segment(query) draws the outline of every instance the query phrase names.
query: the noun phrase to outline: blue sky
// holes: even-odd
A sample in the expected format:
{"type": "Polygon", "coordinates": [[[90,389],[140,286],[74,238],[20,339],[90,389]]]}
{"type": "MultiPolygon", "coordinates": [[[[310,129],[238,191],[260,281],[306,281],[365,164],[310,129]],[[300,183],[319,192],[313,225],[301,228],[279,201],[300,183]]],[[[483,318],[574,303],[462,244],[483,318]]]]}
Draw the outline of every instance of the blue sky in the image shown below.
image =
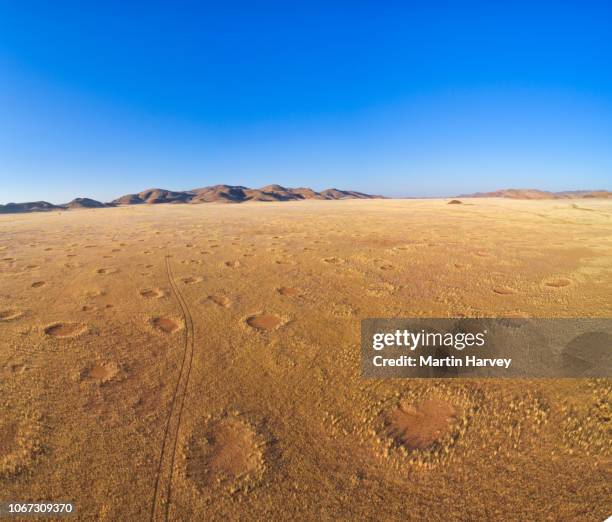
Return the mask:
{"type": "Polygon", "coordinates": [[[82,195],[104,200],[151,187],[186,189],[219,183],[259,186],[271,183],[320,189],[335,186],[394,196],[437,196],[510,187],[532,187],[554,190],[612,187],[612,8],[604,2],[299,2],[95,2],[19,2],[0,0],[0,203],[44,199],[58,204],[82,195]]]}

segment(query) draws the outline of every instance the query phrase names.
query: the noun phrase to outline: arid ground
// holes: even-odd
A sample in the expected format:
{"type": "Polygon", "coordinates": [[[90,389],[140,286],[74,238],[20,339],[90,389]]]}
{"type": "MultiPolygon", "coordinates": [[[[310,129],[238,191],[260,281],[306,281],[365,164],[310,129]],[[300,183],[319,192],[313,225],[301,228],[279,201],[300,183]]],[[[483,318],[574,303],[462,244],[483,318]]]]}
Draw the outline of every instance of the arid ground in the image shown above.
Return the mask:
{"type": "Polygon", "coordinates": [[[584,317],[612,317],[612,201],[590,200],[517,201],[493,199],[467,199],[450,206],[446,200],[386,200],[139,206],[0,216],[0,499],[73,501],[82,520],[508,520],[601,521],[611,514],[611,380],[364,380],[360,375],[360,319],[370,317],[584,317]]]}

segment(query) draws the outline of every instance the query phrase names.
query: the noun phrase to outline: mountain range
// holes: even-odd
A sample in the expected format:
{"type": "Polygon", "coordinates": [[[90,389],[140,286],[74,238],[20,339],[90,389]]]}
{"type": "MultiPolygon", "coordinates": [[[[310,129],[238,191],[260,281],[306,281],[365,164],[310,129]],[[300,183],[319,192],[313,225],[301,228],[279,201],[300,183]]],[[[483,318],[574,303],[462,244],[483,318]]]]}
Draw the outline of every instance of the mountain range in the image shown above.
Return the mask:
{"type": "Polygon", "coordinates": [[[503,189],[491,192],[479,192],[471,194],[464,194],[457,197],[472,198],[499,198],[522,199],[530,200],[549,199],[573,199],[596,198],[601,198],[608,199],[612,198],[612,192],[605,190],[598,190],[590,191],[586,190],[576,191],[564,191],[558,192],[544,191],[536,189],[503,189]]]}
{"type": "Polygon", "coordinates": [[[382,197],[354,191],[331,188],[318,192],[310,188],[288,188],[278,185],[270,185],[256,189],[240,186],[218,185],[183,191],[174,191],[156,188],[148,189],[138,193],[124,195],[108,203],[104,203],[88,198],[77,198],[65,204],[56,205],[43,201],[20,203],[9,203],[5,205],[0,205],[0,213],[19,213],[74,209],[83,208],[97,208],[143,204],[172,204],[185,203],[189,204],[210,203],[240,203],[248,201],[296,201],[309,199],[328,200],[353,199],[373,199],[382,197]]]}
{"type": "MultiPolygon", "coordinates": [[[[331,188],[318,192],[306,187],[288,188],[276,184],[254,189],[243,186],[217,185],[183,191],[176,191],[154,188],[131,194],[127,194],[107,203],[100,202],[89,198],[77,198],[65,204],[55,205],[45,201],[18,203],[10,203],[0,206],[0,213],[19,213],[49,211],[57,211],[84,208],[98,208],[144,204],[167,204],[238,203],[253,201],[269,202],[274,201],[296,201],[312,199],[323,200],[362,199],[380,199],[384,196],[366,194],[355,191],[331,188]]],[[[597,198],[612,199],[612,192],[607,190],[554,192],[535,189],[503,189],[498,191],[463,194],[456,197],[469,198],[503,198],[533,200],[554,199],[578,199],[597,198]]]]}

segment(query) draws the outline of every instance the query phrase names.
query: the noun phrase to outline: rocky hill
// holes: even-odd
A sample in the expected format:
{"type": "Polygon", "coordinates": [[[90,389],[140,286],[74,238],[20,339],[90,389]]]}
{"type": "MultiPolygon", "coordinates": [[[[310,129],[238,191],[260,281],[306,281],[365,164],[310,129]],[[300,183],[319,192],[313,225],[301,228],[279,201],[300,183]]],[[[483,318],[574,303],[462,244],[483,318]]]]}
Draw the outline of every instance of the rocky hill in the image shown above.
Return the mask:
{"type": "Polygon", "coordinates": [[[9,203],[5,205],[0,205],[0,213],[15,213],[36,212],[56,210],[63,210],[64,208],[60,206],[54,205],[48,202],[44,201],[37,201],[37,202],[9,203]]]}
{"type": "Polygon", "coordinates": [[[103,208],[111,205],[104,203],[88,198],[77,198],[61,207],[68,209],[89,208],[103,208]]]}

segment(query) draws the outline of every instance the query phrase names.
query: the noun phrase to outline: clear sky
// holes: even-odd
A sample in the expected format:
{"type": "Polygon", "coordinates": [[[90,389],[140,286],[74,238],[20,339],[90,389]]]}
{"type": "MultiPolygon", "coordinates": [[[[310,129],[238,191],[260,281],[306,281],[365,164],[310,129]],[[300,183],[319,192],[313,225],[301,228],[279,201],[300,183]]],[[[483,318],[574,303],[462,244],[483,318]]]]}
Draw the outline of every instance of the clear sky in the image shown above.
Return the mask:
{"type": "Polygon", "coordinates": [[[152,187],[186,189],[220,183],[260,186],[271,183],[320,189],[331,186],[395,196],[437,196],[512,187],[531,187],[553,190],[612,188],[612,9],[610,2],[434,2],[329,1],[289,2],[137,2],[39,2],[0,0],[0,203],[45,199],[57,204],[81,195],[103,200],[152,187]]]}

